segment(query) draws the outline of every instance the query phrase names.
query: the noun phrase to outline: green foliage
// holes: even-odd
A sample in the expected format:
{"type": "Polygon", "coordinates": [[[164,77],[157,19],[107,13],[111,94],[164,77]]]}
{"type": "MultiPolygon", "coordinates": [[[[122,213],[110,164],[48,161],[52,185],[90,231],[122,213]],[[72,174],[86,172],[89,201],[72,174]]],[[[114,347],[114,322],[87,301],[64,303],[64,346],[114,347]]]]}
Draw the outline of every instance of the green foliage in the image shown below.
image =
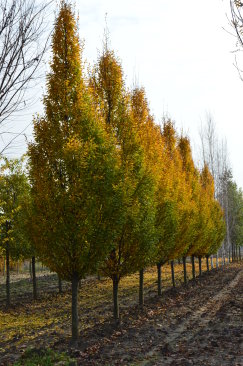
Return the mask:
{"type": "MultiPolygon", "coordinates": [[[[156,262],[161,263],[187,255],[208,255],[217,249],[224,236],[225,231],[222,211],[215,199],[213,179],[206,166],[200,173],[193,162],[189,138],[178,137],[172,122],[168,119],[161,130],[156,124],[150,112],[144,89],[136,88],[131,92],[126,89],[121,63],[112,51],[108,49],[106,38],[105,46],[88,80],[84,70],[76,20],[69,2],[61,1],[60,11],[56,20],[52,43],[52,58],[50,71],[47,77],[47,91],[44,97],[44,115],[34,118],[34,141],[29,144],[29,175],[31,186],[31,197],[26,196],[22,203],[26,213],[18,216],[24,225],[26,237],[34,246],[41,260],[62,278],[76,283],[87,274],[100,270],[118,283],[121,278],[156,262]]],[[[239,223],[235,235],[242,230],[239,223]]]]}
{"type": "Polygon", "coordinates": [[[70,6],[63,2],[56,23],[52,42],[53,58],[51,65],[51,70],[47,78],[47,93],[44,98],[45,112],[44,117],[37,117],[34,121],[34,131],[35,141],[29,146],[30,180],[31,178],[34,213],[35,246],[39,255],[48,266],[66,280],[72,280],[74,275],[80,279],[88,273],[93,272],[105,256],[111,245],[111,234],[109,221],[112,214],[113,188],[116,165],[116,154],[112,141],[100,122],[96,118],[92,108],[88,88],[85,84],[81,59],[81,52],[74,15],[70,6]]]}
{"type": "Polygon", "coordinates": [[[230,238],[233,243],[237,246],[242,246],[243,242],[243,194],[242,189],[237,187],[236,183],[231,180],[228,183],[228,199],[229,205],[228,203],[229,215],[229,224],[230,238]]]}
{"type": "Polygon", "coordinates": [[[26,173],[24,167],[24,158],[20,159],[12,159],[3,158],[2,160],[0,180],[0,203],[1,215],[0,219],[1,225],[1,237],[0,248],[4,250],[8,242],[10,255],[14,260],[22,257],[28,258],[30,251],[30,244],[23,229],[23,221],[25,213],[23,206],[25,201],[29,199],[30,189],[26,173]],[[6,224],[7,223],[8,228],[6,231],[6,224]]]}
{"type": "Polygon", "coordinates": [[[209,170],[207,165],[205,165],[201,172],[200,177],[200,190],[199,207],[199,211],[197,219],[197,246],[195,250],[194,254],[200,256],[208,256],[217,252],[218,248],[222,245],[223,240],[225,236],[225,227],[223,215],[223,212],[219,204],[214,197],[214,183],[213,178],[209,170]]]}
{"type": "Polygon", "coordinates": [[[78,363],[72,359],[65,354],[63,353],[60,354],[52,350],[48,349],[30,349],[26,350],[20,361],[14,364],[14,366],[53,366],[60,362],[63,366],[74,366],[78,363]]]}
{"type": "Polygon", "coordinates": [[[150,261],[153,254],[153,248],[156,238],[156,234],[154,225],[155,219],[155,207],[154,202],[155,186],[153,177],[148,168],[146,162],[146,155],[140,140],[135,121],[130,112],[130,95],[125,89],[123,78],[123,72],[120,64],[113,52],[105,47],[102,54],[99,59],[92,76],[90,82],[97,113],[105,122],[106,128],[114,137],[117,155],[119,159],[116,181],[114,188],[117,202],[115,217],[111,218],[113,226],[113,247],[105,263],[102,267],[103,272],[112,278],[116,277],[119,281],[121,277],[125,276],[142,268],[150,261]]]}
{"type": "Polygon", "coordinates": [[[181,162],[177,147],[177,136],[172,122],[169,120],[164,122],[162,130],[162,140],[161,142],[162,146],[161,154],[163,158],[159,166],[161,173],[159,178],[158,189],[156,197],[157,204],[156,225],[159,237],[156,255],[156,263],[164,263],[168,260],[176,257],[180,245],[176,238],[177,238],[179,227],[179,196],[181,195],[182,191],[183,178],[181,162]]]}

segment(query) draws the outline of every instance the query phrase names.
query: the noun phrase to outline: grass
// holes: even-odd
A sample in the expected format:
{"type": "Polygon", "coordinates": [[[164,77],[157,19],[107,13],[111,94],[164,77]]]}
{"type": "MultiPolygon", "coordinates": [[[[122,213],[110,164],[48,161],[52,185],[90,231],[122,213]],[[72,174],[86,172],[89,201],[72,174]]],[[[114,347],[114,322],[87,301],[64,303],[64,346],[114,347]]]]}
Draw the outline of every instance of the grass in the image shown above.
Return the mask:
{"type": "Polygon", "coordinates": [[[36,349],[28,349],[23,356],[22,356],[20,361],[14,364],[14,366],[51,366],[55,365],[64,366],[76,366],[77,364],[75,360],[69,358],[66,354],[62,353],[57,353],[49,349],[45,350],[44,349],[40,350],[36,349]]]}

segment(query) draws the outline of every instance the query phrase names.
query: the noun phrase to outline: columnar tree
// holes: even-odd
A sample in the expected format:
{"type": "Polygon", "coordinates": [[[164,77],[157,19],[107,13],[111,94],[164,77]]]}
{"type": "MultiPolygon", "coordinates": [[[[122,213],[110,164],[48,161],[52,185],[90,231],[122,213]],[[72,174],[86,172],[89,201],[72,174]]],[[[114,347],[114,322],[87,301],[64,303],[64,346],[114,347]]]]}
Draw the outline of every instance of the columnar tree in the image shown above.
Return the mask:
{"type": "Polygon", "coordinates": [[[53,271],[57,272],[60,277],[72,283],[72,338],[75,342],[78,337],[78,312],[77,301],[79,280],[87,274],[95,271],[102,261],[106,257],[112,241],[110,219],[113,214],[112,207],[116,207],[113,186],[117,159],[112,138],[103,127],[102,121],[98,121],[94,112],[88,88],[86,84],[81,57],[81,50],[75,17],[70,4],[62,0],[59,13],[55,23],[55,28],[52,40],[52,55],[51,69],[47,77],[47,92],[44,98],[45,113],[43,117],[37,116],[34,121],[34,141],[29,146],[30,180],[31,180],[34,211],[35,246],[39,256],[46,265],[53,271]]]}
{"type": "Polygon", "coordinates": [[[194,253],[199,257],[206,256],[207,262],[207,268],[209,271],[209,266],[208,259],[210,255],[216,252],[221,245],[225,234],[225,228],[222,210],[218,202],[214,197],[214,182],[213,177],[210,172],[208,167],[205,163],[205,165],[201,172],[200,177],[200,195],[198,205],[199,203],[199,214],[197,220],[198,223],[197,228],[197,244],[194,253]]]}
{"type": "Polygon", "coordinates": [[[117,208],[113,232],[114,232],[113,247],[102,269],[104,273],[112,279],[113,283],[114,317],[116,322],[119,322],[118,287],[121,278],[136,271],[143,269],[148,262],[148,259],[152,253],[152,249],[155,239],[154,221],[155,217],[154,194],[154,182],[152,174],[147,168],[145,157],[145,152],[140,142],[136,124],[130,109],[130,95],[125,88],[123,74],[121,66],[113,51],[109,50],[106,43],[103,51],[100,56],[90,81],[90,86],[93,93],[94,102],[96,106],[97,114],[105,121],[107,130],[112,133],[116,141],[116,150],[119,157],[119,167],[118,178],[115,189],[119,197],[120,204],[117,208]]]}
{"type": "MultiPolygon", "coordinates": [[[[159,185],[162,179],[165,161],[165,158],[163,140],[159,126],[155,124],[154,119],[150,111],[144,88],[135,87],[131,93],[131,109],[133,122],[136,128],[140,143],[144,151],[146,168],[153,177],[155,192],[154,206],[156,209],[156,216],[158,211],[158,207],[159,185]]],[[[156,245],[151,253],[153,255],[146,255],[147,260],[144,265],[154,264],[156,256],[156,250],[160,234],[157,226],[155,222],[156,232],[156,245]]],[[[143,268],[140,271],[140,279],[139,294],[140,304],[143,304],[143,288],[142,284],[143,280],[143,268]]]]}
{"type": "MultiPolygon", "coordinates": [[[[199,172],[195,166],[192,157],[192,155],[189,138],[181,136],[178,145],[180,152],[183,164],[183,169],[185,176],[186,191],[184,208],[182,217],[180,215],[180,224],[179,239],[182,243],[183,253],[182,252],[183,259],[184,279],[185,283],[187,279],[186,268],[186,255],[194,255],[194,248],[196,244],[197,226],[197,218],[199,214],[198,202],[199,198],[200,191],[199,172]]],[[[192,264],[194,265],[194,258],[193,256],[192,264]]]]}
{"type": "MultiPolygon", "coordinates": [[[[181,243],[176,239],[177,237],[179,225],[179,218],[181,207],[183,206],[181,200],[183,193],[183,176],[181,160],[177,147],[177,135],[173,123],[169,120],[164,122],[161,134],[162,139],[161,146],[161,151],[163,162],[160,167],[161,171],[160,180],[159,179],[157,198],[157,206],[156,225],[158,232],[159,238],[156,250],[156,260],[158,276],[158,295],[161,295],[161,267],[166,261],[175,259],[181,250],[181,243]]],[[[172,262],[172,272],[174,267],[172,262]]]]}
{"type": "Polygon", "coordinates": [[[232,245],[232,257],[234,258],[238,257],[237,251],[239,251],[239,247],[242,246],[243,228],[243,197],[242,190],[238,188],[235,182],[230,179],[227,184],[228,198],[229,199],[228,210],[229,233],[232,245]]]}

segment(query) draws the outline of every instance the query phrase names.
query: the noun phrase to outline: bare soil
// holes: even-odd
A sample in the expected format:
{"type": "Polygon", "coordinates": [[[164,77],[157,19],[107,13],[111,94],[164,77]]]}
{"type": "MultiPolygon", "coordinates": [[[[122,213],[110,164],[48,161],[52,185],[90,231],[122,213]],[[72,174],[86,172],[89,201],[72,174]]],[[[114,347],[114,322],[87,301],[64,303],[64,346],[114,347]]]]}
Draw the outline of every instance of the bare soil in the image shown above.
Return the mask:
{"type": "MultiPolygon", "coordinates": [[[[175,289],[171,288],[163,292],[163,296],[159,297],[152,293],[147,292],[145,299],[145,304],[142,310],[133,301],[129,303],[129,297],[125,298],[126,305],[122,309],[122,317],[120,326],[114,326],[113,321],[106,317],[101,322],[99,317],[102,312],[102,305],[85,310],[89,323],[88,314],[92,320],[92,325],[80,331],[80,340],[74,347],[70,342],[69,334],[42,331],[34,340],[34,344],[29,341],[30,346],[51,348],[59,352],[66,352],[72,357],[76,359],[78,365],[99,366],[125,365],[136,366],[168,365],[179,366],[195,365],[200,366],[243,366],[243,264],[238,263],[212,270],[208,273],[204,272],[201,278],[189,282],[186,286],[181,285],[175,289]]],[[[0,366],[13,365],[12,360],[20,356],[20,351],[11,339],[9,342],[0,342],[7,352],[0,354],[0,366]]],[[[65,331],[70,326],[69,321],[62,324],[65,331]]],[[[89,285],[96,286],[95,282],[90,281],[89,285]]],[[[56,305],[60,304],[55,296],[56,305]]],[[[104,310],[108,305],[104,303],[104,310]]]]}
{"type": "MultiPolygon", "coordinates": [[[[233,265],[220,270],[215,270],[205,274],[193,284],[192,280],[186,287],[169,290],[162,299],[155,298],[145,305],[143,312],[136,308],[129,310],[119,329],[110,332],[103,326],[96,329],[97,342],[93,341],[90,333],[83,338],[83,344],[87,341],[88,347],[79,354],[78,365],[118,365],[149,366],[156,365],[187,366],[191,365],[204,366],[243,366],[243,270],[242,266],[233,265]]],[[[78,355],[79,350],[73,350],[73,355],[78,355]]]]}

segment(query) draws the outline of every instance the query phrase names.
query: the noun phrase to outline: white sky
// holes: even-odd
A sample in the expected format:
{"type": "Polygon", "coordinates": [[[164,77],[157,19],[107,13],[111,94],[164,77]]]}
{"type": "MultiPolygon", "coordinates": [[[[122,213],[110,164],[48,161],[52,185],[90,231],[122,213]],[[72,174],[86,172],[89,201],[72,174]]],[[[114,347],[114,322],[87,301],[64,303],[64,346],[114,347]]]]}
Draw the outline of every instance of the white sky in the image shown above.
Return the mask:
{"type": "MultiPolygon", "coordinates": [[[[76,8],[79,13],[79,21],[80,37],[85,40],[85,47],[84,56],[91,65],[97,58],[97,50],[102,48],[102,42],[105,24],[105,16],[107,12],[107,21],[110,32],[111,46],[121,60],[124,72],[126,76],[127,86],[132,86],[134,79],[138,80],[139,84],[145,87],[151,110],[159,123],[164,113],[168,113],[175,122],[178,131],[182,130],[189,134],[193,148],[199,144],[198,132],[201,122],[206,120],[206,112],[210,112],[216,124],[219,137],[226,137],[234,178],[239,186],[243,187],[243,166],[242,162],[243,130],[243,85],[234,66],[234,53],[236,40],[225,31],[222,27],[229,29],[226,11],[229,15],[229,0],[173,0],[77,0],[76,8]]],[[[15,154],[24,152],[24,146],[23,141],[15,150],[15,154]]],[[[35,112],[41,109],[37,102],[35,112]]],[[[31,118],[26,116],[25,122],[31,118]]]]}

